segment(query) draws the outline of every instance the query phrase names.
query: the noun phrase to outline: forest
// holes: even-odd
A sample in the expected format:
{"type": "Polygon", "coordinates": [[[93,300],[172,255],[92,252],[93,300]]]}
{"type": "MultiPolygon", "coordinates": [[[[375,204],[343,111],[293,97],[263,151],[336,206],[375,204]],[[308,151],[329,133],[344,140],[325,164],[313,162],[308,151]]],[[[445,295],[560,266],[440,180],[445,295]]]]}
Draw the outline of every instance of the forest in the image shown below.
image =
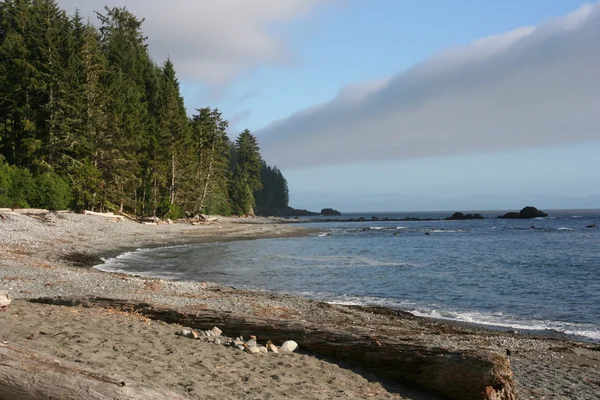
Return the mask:
{"type": "Polygon", "coordinates": [[[137,215],[177,218],[200,213],[226,215],[279,214],[288,207],[289,196],[287,182],[279,169],[268,165],[262,158],[256,137],[246,129],[233,140],[228,137],[229,123],[217,108],[199,107],[190,117],[185,108],[174,63],[168,58],[159,65],[151,58],[142,28],[143,21],[124,8],[107,8],[97,14],[96,24],[86,20],[77,12],[70,16],[53,0],[5,0],[0,3],[0,207],[64,209],[127,212],[137,215]]]}

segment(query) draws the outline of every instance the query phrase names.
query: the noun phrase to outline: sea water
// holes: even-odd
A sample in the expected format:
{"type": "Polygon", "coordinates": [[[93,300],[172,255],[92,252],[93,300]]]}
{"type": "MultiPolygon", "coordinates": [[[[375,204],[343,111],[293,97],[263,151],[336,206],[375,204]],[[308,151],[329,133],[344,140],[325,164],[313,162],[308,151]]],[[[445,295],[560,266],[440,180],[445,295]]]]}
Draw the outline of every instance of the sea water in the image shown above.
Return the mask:
{"type": "Polygon", "coordinates": [[[503,212],[485,212],[485,220],[451,221],[380,221],[385,218],[419,217],[424,218],[442,218],[452,213],[398,213],[345,215],[337,218],[366,218],[365,222],[331,222],[307,223],[302,225],[319,231],[306,237],[201,244],[137,250],[107,261],[98,269],[172,279],[216,282],[236,287],[291,293],[327,302],[346,304],[379,305],[408,311],[417,315],[516,329],[559,332],[600,342],[600,229],[587,226],[600,226],[600,210],[551,211],[549,217],[530,220],[495,219],[503,212]]]}

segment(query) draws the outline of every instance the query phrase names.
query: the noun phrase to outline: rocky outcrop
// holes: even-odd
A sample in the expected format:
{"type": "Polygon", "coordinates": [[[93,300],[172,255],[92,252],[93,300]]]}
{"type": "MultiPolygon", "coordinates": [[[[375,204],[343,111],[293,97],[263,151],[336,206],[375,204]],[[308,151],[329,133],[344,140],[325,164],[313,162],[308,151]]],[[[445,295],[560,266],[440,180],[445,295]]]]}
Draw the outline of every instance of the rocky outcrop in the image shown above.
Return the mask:
{"type": "Polygon", "coordinates": [[[546,217],[549,215],[531,206],[524,207],[520,212],[510,212],[496,218],[509,219],[529,219],[546,217]]]}
{"type": "Polygon", "coordinates": [[[482,215],[478,213],[472,214],[470,213],[464,214],[461,212],[456,212],[451,216],[444,219],[447,220],[468,220],[485,219],[482,215]]]}
{"type": "Polygon", "coordinates": [[[322,209],[320,214],[323,216],[338,216],[342,215],[340,211],[330,208],[326,208],[322,209]]]}

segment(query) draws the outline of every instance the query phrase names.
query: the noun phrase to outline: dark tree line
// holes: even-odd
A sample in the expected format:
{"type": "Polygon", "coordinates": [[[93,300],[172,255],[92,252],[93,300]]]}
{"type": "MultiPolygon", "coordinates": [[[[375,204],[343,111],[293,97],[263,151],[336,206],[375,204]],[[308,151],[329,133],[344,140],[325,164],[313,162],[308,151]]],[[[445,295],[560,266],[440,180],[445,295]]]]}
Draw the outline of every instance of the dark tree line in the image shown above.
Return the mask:
{"type": "Polygon", "coordinates": [[[55,0],[6,0],[0,3],[0,207],[37,207],[124,211],[147,216],[181,216],[185,213],[248,214],[256,210],[264,214],[287,208],[288,198],[287,182],[279,170],[269,166],[262,160],[256,137],[246,129],[232,143],[227,136],[228,122],[218,110],[209,107],[197,109],[191,119],[187,116],[173,61],[167,60],[159,66],[150,57],[142,27],[143,21],[124,8],[107,8],[97,14],[99,29],[76,13],[71,16],[59,8],[55,0]]]}

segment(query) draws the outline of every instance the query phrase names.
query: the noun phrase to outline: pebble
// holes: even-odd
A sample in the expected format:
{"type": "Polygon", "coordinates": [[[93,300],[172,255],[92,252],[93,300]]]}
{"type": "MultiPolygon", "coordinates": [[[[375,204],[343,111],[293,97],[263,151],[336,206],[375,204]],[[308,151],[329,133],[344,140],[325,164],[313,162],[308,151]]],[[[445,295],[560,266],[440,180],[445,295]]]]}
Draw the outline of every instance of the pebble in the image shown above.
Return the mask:
{"type": "Polygon", "coordinates": [[[261,354],[262,353],[267,353],[268,351],[266,347],[262,346],[258,346],[258,348],[261,354]]]}
{"type": "Polygon", "coordinates": [[[220,345],[221,343],[221,339],[217,338],[215,338],[213,342],[215,344],[220,345]]]}
{"type": "Polygon", "coordinates": [[[267,346],[268,351],[275,352],[273,353],[278,353],[278,349],[277,346],[271,343],[270,342],[267,346]]]}
{"type": "Polygon", "coordinates": [[[186,329],[179,330],[181,331],[176,332],[176,335],[180,336],[187,337],[191,334],[191,331],[186,329]]]}
{"type": "Polygon", "coordinates": [[[281,345],[280,350],[283,352],[293,352],[298,348],[298,344],[295,341],[289,340],[287,341],[286,341],[281,345]]]}
{"type": "Polygon", "coordinates": [[[255,354],[260,353],[260,352],[259,348],[255,346],[251,347],[250,346],[246,346],[245,349],[246,352],[251,354],[255,354]]]}
{"type": "Polygon", "coordinates": [[[199,334],[195,331],[191,331],[190,335],[188,337],[192,338],[193,339],[197,339],[199,338],[199,334]]]}
{"type": "Polygon", "coordinates": [[[246,344],[247,346],[252,347],[256,347],[257,345],[256,341],[253,339],[251,339],[246,342],[246,344]]]}
{"type": "Polygon", "coordinates": [[[222,332],[222,330],[215,326],[215,327],[212,328],[212,332],[214,335],[215,336],[221,336],[222,332]]]}

